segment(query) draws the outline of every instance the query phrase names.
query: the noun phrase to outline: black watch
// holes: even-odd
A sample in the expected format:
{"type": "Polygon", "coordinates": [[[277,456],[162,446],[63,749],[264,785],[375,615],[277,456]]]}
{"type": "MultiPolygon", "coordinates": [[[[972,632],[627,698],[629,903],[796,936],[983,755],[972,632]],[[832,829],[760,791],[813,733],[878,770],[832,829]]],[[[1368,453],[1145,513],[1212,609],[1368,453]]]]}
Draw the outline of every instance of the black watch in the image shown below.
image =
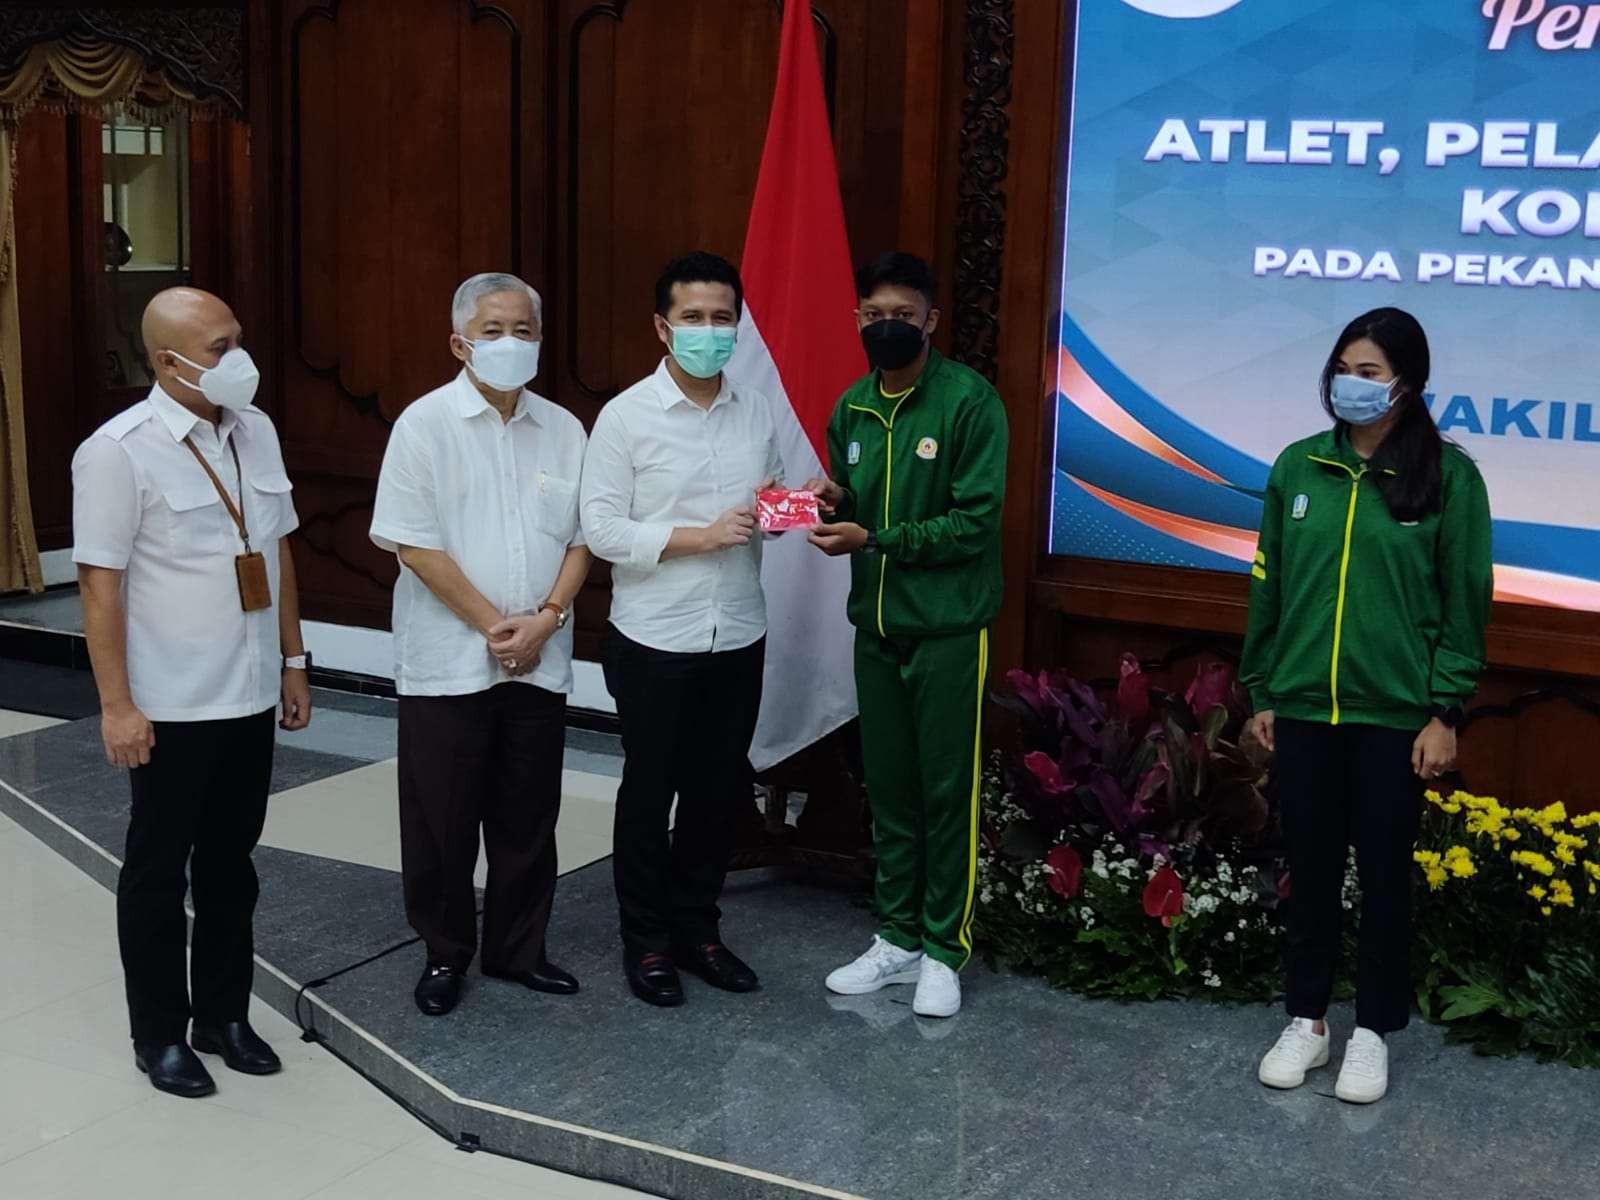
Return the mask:
{"type": "Polygon", "coordinates": [[[1457,730],[1465,723],[1465,709],[1459,704],[1447,706],[1435,703],[1429,710],[1430,717],[1438,720],[1452,730],[1457,730]]]}
{"type": "Polygon", "coordinates": [[[869,554],[876,554],[880,552],[880,547],[876,531],[869,531],[862,547],[862,552],[869,554]]]}

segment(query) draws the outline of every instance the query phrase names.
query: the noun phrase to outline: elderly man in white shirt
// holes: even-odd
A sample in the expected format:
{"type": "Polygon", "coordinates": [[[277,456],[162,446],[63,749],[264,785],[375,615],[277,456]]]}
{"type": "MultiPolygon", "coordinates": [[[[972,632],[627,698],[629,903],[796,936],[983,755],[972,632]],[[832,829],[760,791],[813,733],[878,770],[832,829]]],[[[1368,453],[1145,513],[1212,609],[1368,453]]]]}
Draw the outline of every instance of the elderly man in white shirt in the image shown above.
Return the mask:
{"type": "Polygon", "coordinates": [[[655,328],[668,353],[655,373],[612,399],[594,425],[583,472],[581,518],[592,552],[613,563],[613,600],[602,665],[621,720],[625,759],[615,818],[614,869],[628,984],[639,998],[665,1008],[683,1003],[679,966],[730,992],[754,991],[758,977],[722,943],[718,902],[732,850],[739,804],[751,802],[748,754],[760,701],[766,626],[754,494],[782,471],[769,400],[725,378],[742,304],[742,286],[735,268],[714,254],[695,253],[671,262],[657,283],[655,328]],[[670,838],[667,824],[675,795],[678,807],[670,838]]]}
{"type": "Polygon", "coordinates": [[[426,944],[427,961],[414,997],[424,1015],[441,1016],[453,1010],[478,944],[474,878],[481,829],[487,862],[481,961],[483,974],[551,994],[574,994],[579,982],[547,958],[545,940],[557,875],[555,829],[560,808],[566,699],[573,687],[571,609],[591,563],[579,527],[577,497],[586,437],[578,418],[524,386],[536,375],[542,334],[542,304],[535,290],[512,274],[475,275],[459,286],[452,304],[451,353],[465,365],[454,380],[409,405],[394,425],[380,476],[371,537],[400,560],[393,619],[399,713],[399,793],[404,891],[408,920],[426,944]]]}
{"type": "Polygon", "coordinates": [[[246,1021],[253,976],[252,920],[259,886],[250,856],[263,829],[273,761],[275,709],[282,707],[281,728],[298,731],[310,721],[311,703],[293,563],[286,538],[298,524],[272,420],[252,404],[259,378],[230,307],[209,293],[181,287],[157,294],[144,313],[142,336],[156,381],[147,398],[109,421],[79,447],[72,464],[74,537],[88,646],[101,703],[103,743],[110,763],[131,770],[132,808],[117,896],[118,928],[136,1063],[157,1089],[187,1098],[211,1094],[216,1084],[194,1051],[222,1055],[228,1068],[256,1076],[280,1070],[281,1061],[246,1021]],[[186,963],[185,892],[193,889],[193,965],[186,963]]]}

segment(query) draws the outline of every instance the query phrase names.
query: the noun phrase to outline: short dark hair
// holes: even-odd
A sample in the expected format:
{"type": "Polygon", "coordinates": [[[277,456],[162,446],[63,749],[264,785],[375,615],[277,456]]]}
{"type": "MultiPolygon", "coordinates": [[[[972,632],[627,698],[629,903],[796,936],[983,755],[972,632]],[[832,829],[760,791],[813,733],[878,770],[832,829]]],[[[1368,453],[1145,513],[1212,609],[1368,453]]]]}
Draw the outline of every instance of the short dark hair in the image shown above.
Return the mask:
{"type": "Polygon", "coordinates": [[[735,314],[741,316],[744,293],[742,281],[736,268],[726,259],[710,252],[696,251],[675,258],[666,265],[656,283],[656,313],[666,318],[673,304],[672,292],[674,285],[692,283],[710,283],[727,285],[733,290],[735,298],[735,314]]]}
{"type": "Polygon", "coordinates": [[[855,281],[858,299],[865,299],[885,284],[905,287],[919,292],[927,301],[931,308],[937,305],[938,279],[931,265],[920,257],[902,251],[894,251],[878,255],[861,266],[857,271],[855,281]]]}

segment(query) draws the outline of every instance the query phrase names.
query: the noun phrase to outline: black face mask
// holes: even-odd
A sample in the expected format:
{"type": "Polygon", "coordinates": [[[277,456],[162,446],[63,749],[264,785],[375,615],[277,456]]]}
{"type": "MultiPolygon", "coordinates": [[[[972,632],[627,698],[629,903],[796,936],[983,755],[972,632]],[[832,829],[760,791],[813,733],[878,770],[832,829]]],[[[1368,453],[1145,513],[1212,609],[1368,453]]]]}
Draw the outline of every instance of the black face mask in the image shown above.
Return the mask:
{"type": "Polygon", "coordinates": [[[881,370],[898,370],[914,362],[923,349],[925,338],[923,328],[903,321],[890,319],[875,322],[862,328],[861,337],[866,357],[873,368],[881,370]]]}

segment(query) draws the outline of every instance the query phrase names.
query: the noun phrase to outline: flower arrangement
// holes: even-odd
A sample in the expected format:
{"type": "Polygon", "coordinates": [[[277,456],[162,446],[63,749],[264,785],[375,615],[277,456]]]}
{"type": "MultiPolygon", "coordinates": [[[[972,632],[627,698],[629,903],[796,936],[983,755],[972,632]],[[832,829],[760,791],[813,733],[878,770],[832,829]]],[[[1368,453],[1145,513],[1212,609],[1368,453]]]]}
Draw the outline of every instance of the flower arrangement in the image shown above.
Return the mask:
{"type": "Polygon", "coordinates": [[[1221,663],[1203,666],[1182,695],[1156,688],[1131,655],[1123,657],[1116,691],[1107,698],[1061,673],[1010,673],[1011,691],[995,699],[1021,719],[1024,750],[1010,766],[995,760],[986,775],[977,927],[992,959],[1041,972],[1054,983],[1090,995],[1146,999],[1202,994],[1234,1000],[1267,999],[1276,985],[1279,950],[1274,911],[1287,884],[1279,862],[1277,821],[1265,795],[1265,753],[1239,745],[1245,714],[1231,669],[1221,663]]]}
{"type": "Polygon", "coordinates": [[[1431,791],[1416,854],[1420,880],[1414,971],[1422,1013],[1446,1025],[1454,1039],[1470,1042],[1485,1053],[1533,1052],[1541,1058],[1600,1068],[1600,812],[1571,817],[1559,802],[1543,809],[1509,808],[1494,799],[1457,792],[1447,797],[1431,791]]]}
{"type": "MultiPolygon", "coordinates": [[[[1243,738],[1245,711],[1229,667],[1204,665],[1182,694],[1156,688],[1131,656],[1123,656],[1118,682],[1098,692],[1058,672],[1012,672],[997,703],[1021,719],[1021,750],[992,759],[984,776],[976,930],[989,961],[1043,974],[1051,983],[1083,994],[1130,1000],[1190,997],[1229,1001],[1270,1001],[1282,993],[1279,906],[1293,888],[1281,856],[1278,819],[1267,785],[1268,752],[1243,738]]],[[[1415,978],[1422,1014],[1485,1053],[1531,1052],[1575,1065],[1600,1066],[1600,813],[1570,818],[1560,804],[1539,810],[1509,808],[1488,797],[1429,794],[1417,848],[1415,978]]],[[[1359,895],[1353,859],[1346,874],[1347,943],[1355,940],[1359,895]]]]}

